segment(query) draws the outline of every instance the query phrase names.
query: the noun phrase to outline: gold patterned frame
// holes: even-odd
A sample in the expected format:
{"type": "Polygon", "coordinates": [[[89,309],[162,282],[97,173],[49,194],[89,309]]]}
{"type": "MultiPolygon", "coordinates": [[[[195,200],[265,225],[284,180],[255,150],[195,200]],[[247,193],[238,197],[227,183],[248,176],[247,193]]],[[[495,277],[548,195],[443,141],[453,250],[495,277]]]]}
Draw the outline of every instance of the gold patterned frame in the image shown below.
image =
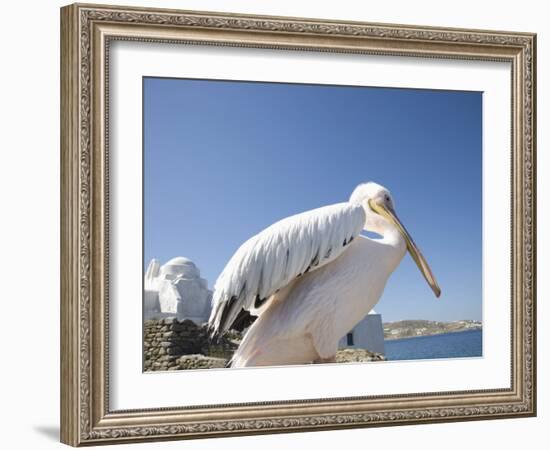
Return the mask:
{"type": "Polygon", "coordinates": [[[74,446],[141,441],[319,430],[343,428],[529,416],[536,415],[536,277],[535,64],[536,38],[534,34],[334,21],[76,4],[61,8],[61,441],[74,446]],[[327,399],[121,411],[110,411],[108,392],[108,174],[108,68],[109,44],[114,40],[129,40],[314,51],[413,56],[417,57],[507,61],[512,66],[512,186],[512,307],[511,385],[509,389],[327,399]]]}

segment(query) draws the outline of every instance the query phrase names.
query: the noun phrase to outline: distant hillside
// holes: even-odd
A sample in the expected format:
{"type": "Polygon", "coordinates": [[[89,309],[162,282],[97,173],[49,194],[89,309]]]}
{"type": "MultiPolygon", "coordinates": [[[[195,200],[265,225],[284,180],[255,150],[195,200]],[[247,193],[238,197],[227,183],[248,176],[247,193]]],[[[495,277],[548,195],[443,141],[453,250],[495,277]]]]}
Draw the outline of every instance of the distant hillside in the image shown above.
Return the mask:
{"type": "Polygon", "coordinates": [[[458,332],[473,329],[482,329],[482,322],[471,320],[463,320],[451,322],[442,322],[423,320],[405,320],[401,321],[384,323],[384,339],[397,339],[409,337],[434,335],[439,334],[453,332],[458,332]]]}

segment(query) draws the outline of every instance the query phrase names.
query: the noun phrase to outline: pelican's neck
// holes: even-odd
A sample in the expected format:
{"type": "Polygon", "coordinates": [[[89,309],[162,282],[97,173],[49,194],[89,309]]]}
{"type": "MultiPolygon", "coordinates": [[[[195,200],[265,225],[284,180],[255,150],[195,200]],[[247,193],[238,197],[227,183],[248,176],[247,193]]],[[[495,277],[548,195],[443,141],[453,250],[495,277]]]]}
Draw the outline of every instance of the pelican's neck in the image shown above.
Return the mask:
{"type": "Polygon", "coordinates": [[[390,249],[392,264],[397,265],[405,255],[407,247],[405,239],[396,226],[381,215],[374,212],[367,204],[363,203],[362,206],[364,210],[366,219],[363,227],[365,231],[373,232],[382,236],[382,239],[369,239],[374,242],[385,246],[388,250],[390,249]]]}
{"type": "Polygon", "coordinates": [[[388,223],[384,230],[380,233],[382,236],[382,243],[389,245],[395,248],[400,251],[404,255],[406,251],[406,242],[403,236],[394,225],[388,223]]]}
{"type": "MultiPolygon", "coordinates": [[[[375,231],[383,237],[371,239],[365,235],[365,238],[370,240],[371,244],[376,246],[379,250],[378,257],[380,258],[379,262],[388,268],[388,275],[392,273],[404,257],[407,250],[406,241],[397,228],[389,224],[388,226],[375,231]]],[[[371,255],[371,249],[367,252],[371,255]]],[[[374,231],[372,230],[366,229],[366,231],[374,231]]]]}
{"type": "Polygon", "coordinates": [[[375,240],[379,243],[393,247],[396,251],[396,254],[402,258],[406,251],[406,243],[405,239],[394,224],[390,222],[383,217],[368,210],[366,210],[366,214],[367,218],[365,223],[364,230],[376,233],[382,236],[382,239],[375,240]]]}

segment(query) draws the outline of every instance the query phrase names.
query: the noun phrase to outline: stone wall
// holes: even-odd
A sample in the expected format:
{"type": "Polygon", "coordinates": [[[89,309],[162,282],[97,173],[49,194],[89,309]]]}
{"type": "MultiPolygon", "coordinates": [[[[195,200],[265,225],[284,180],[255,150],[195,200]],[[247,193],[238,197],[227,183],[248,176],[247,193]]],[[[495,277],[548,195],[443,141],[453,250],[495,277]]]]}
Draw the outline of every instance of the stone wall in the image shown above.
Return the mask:
{"type": "Polygon", "coordinates": [[[205,326],[200,326],[189,320],[179,321],[173,318],[146,320],[144,324],[144,365],[145,371],[191,369],[225,367],[232,354],[238,346],[238,341],[225,337],[212,341],[209,336],[205,326]]]}
{"type": "MultiPolygon", "coordinates": [[[[145,354],[145,371],[159,371],[197,369],[225,368],[234,352],[238,347],[241,337],[240,333],[232,332],[214,340],[211,340],[205,325],[198,325],[190,320],[179,321],[174,318],[145,320],[144,350],[145,354]]],[[[345,349],[337,351],[336,362],[341,363],[376,361],[384,360],[384,356],[364,349],[345,349]]]]}

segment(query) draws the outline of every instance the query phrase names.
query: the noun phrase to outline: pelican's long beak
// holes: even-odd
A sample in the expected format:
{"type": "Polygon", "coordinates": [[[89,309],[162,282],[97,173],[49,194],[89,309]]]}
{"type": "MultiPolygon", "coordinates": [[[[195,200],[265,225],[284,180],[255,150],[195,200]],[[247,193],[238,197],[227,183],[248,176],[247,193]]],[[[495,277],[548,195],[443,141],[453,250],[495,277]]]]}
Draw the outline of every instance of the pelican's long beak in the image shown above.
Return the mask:
{"type": "Polygon", "coordinates": [[[387,219],[396,226],[406,241],[407,248],[418,267],[434,293],[436,297],[440,297],[441,291],[433,274],[427,262],[419,249],[416,245],[411,236],[396,214],[393,208],[389,207],[384,204],[380,204],[372,199],[369,200],[369,205],[373,210],[387,219]]]}

